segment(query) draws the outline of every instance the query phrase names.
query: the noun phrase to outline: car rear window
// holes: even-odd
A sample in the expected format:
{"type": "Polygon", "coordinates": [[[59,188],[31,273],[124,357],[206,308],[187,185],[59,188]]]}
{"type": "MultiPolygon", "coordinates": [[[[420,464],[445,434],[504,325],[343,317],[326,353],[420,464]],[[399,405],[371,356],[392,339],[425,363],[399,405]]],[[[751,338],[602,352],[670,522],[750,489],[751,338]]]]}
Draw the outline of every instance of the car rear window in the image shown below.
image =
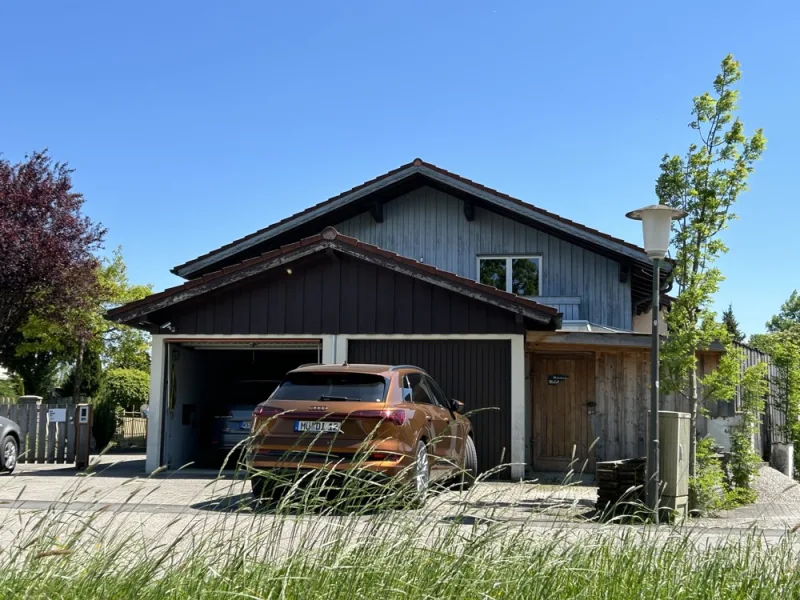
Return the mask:
{"type": "Polygon", "coordinates": [[[371,402],[383,402],[386,394],[386,379],[380,375],[353,373],[317,373],[303,372],[289,374],[271,398],[279,400],[331,400],[371,402]]]}

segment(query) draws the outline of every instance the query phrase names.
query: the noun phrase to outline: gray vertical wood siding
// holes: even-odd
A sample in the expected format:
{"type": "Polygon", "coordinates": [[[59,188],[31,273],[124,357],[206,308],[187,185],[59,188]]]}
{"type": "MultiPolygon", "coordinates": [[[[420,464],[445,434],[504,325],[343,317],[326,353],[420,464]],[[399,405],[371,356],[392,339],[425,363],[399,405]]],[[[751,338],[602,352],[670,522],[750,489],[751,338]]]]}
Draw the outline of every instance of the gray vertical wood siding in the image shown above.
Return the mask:
{"type": "Polygon", "coordinates": [[[631,284],[619,282],[619,263],[487,210],[476,208],[474,221],[467,221],[463,213],[463,201],[427,186],[388,202],[384,207],[384,223],[376,223],[369,213],[364,213],[335,226],[344,234],[472,279],[477,277],[477,256],[495,254],[540,254],[542,258],[542,288],[539,295],[546,297],[576,296],[580,298],[580,306],[570,306],[565,312],[564,319],[583,319],[628,330],[632,327],[631,284]]]}

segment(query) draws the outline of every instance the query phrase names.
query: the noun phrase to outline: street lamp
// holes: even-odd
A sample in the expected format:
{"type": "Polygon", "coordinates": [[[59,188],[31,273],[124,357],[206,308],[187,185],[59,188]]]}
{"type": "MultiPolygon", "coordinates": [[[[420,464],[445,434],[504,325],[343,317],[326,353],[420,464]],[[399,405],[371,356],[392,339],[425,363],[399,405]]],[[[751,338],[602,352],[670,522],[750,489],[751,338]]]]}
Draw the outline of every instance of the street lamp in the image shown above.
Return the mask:
{"type": "Polygon", "coordinates": [[[670,241],[671,221],[685,216],[686,212],[663,205],[651,205],[627,213],[625,217],[642,222],[645,252],[653,261],[652,316],[651,386],[650,418],[647,463],[646,503],[652,512],[655,523],[658,523],[659,494],[660,490],[659,457],[659,342],[660,261],[666,256],[670,241]]]}

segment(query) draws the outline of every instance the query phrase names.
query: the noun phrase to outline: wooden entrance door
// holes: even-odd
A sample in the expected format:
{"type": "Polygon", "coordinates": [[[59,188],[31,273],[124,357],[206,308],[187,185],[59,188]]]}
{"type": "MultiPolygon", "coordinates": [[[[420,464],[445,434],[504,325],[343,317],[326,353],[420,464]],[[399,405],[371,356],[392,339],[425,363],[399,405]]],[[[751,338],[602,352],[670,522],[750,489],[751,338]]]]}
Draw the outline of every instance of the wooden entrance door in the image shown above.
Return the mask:
{"type": "Polygon", "coordinates": [[[590,434],[589,413],[593,411],[595,399],[594,387],[595,372],[593,355],[554,355],[534,354],[531,375],[533,414],[533,466],[534,470],[567,472],[570,468],[577,472],[594,470],[594,453],[590,451],[590,434]]]}

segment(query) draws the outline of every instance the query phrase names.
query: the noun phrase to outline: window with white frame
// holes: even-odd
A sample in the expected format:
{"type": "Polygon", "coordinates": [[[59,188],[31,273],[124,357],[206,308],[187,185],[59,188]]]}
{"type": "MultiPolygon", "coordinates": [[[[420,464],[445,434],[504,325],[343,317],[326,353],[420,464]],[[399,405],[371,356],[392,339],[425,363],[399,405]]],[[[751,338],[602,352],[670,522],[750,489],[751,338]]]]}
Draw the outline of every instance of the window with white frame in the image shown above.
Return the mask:
{"type": "Polygon", "coordinates": [[[541,288],[541,256],[479,256],[478,261],[478,281],[483,284],[493,286],[499,289],[522,296],[539,296],[541,288]]]}

